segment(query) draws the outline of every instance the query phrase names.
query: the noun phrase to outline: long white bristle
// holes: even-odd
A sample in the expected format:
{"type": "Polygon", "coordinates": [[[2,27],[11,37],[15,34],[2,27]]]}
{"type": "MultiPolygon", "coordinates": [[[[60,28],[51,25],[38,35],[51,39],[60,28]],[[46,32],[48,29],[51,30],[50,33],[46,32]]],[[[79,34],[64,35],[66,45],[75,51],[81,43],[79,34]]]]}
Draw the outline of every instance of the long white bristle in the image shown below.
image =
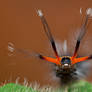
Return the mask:
{"type": "Polygon", "coordinates": [[[80,8],[80,14],[82,14],[82,8],[80,8]]]}
{"type": "Polygon", "coordinates": [[[86,12],[88,16],[92,17],[92,8],[88,8],[86,12]]]}
{"type": "Polygon", "coordinates": [[[42,17],[43,15],[42,11],[40,10],[37,11],[38,15],[38,16],[42,17]]]}
{"type": "Polygon", "coordinates": [[[14,52],[15,48],[14,50],[14,47],[13,43],[9,42],[8,45],[8,49],[10,52],[14,52]]]}
{"type": "Polygon", "coordinates": [[[67,51],[67,41],[65,40],[64,39],[63,48],[64,53],[68,52],[67,51]]]}

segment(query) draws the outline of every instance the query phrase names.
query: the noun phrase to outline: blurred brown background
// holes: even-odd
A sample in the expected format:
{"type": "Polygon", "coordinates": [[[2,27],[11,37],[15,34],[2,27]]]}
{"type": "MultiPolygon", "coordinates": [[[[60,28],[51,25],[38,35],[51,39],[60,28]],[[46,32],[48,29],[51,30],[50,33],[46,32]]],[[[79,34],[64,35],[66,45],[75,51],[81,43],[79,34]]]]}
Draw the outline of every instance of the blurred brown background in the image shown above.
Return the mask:
{"type": "MultiPolygon", "coordinates": [[[[0,3],[0,83],[4,82],[5,80],[15,82],[15,81],[19,76],[20,78],[19,82],[23,82],[24,78],[25,78],[30,82],[38,81],[41,85],[45,84],[55,84],[57,80],[56,80],[52,77],[54,76],[53,73],[51,78],[51,72],[50,67],[48,62],[44,61],[34,58],[25,58],[23,54],[23,56],[16,53],[14,54],[16,55],[10,56],[8,55],[9,53],[7,49],[8,45],[8,42],[12,42],[17,48],[26,49],[39,52],[44,54],[48,56],[52,55],[53,57],[53,53],[51,48],[48,48],[49,42],[47,38],[44,33],[42,25],[39,17],[37,16],[36,11],[37,9],[41,9],[43,11],[46,18],[51,28],[53,34],[55,38],[62,42],[65,40],[69,41],[68,42],[68,47],[72,53],[75,45],[75,39],[74,41],[76,35],[77,29],[80,27],[82,19],[82,15],[80,15],[80,8],[83,8],[85,11],[85,9],[91,7],[92,9],[92,0],[1,0],[0,3]]],[[[84,38],[82,42],[81,48],[79,52],[82,56],[84,55],[88,55],[92,54],[92,50],[91,52],[92,46],[92,23],[91,23],[88,29],[88,31],[84,38]]],[[[90,76],[88,79],[88,80],[92,80],[90,76]]]]}

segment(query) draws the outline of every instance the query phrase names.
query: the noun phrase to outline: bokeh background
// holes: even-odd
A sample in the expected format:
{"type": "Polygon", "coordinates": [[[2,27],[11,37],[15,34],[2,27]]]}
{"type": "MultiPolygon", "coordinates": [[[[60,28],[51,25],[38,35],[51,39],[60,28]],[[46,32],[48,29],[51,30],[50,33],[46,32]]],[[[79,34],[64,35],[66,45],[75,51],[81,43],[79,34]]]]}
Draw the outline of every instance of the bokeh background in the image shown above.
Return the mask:
{"type": "MultiPolygon", "coordinates": [[[[51,85],[58,84],[57,81],[54,77],[55,75],[52,74],[51,68],[49,63],[35,58],[29,57],[25,57],[25,55],[23,54],[16,53],[16,51],[13,55],[9,55],[11,54],[8,50],[8,43],[11,42],[15,45],[16,48],[25,49],[42,53],[45,55],[50,56],[54,56],[53,52],[50,46],[49,47],[49,42],[43,30],[43,28],[39,17],[37,16],[36,11],[37,9],[41,9],[43,11],[46,18],[50,27],[51,27],[52,33],[54,35],[55,39],[62,43],[66,40],[68,41],[68,48],[71,53],[73,53],[74,48],[76,40],[76,36],[81,25],[83,17],[84,16],[80,14],[80,8],[82,8],[84,13],[86,8],[92,7],[92,0],[0,0],[0,84],[2,84],[2,82],[15,82],[17,78],[21,84],[26,78],[29,82],[35,82],[35,81],[41,84],[42,85],[50,84],[51,85]]],[[[79,53],[82,57],[84,55],[88,55],[92,54],[92,23],[90,23],[87,33],[82,41],[79,53]]],[[[91,82],[92,80],[91,76],[87,77],[87,80],[91,82]]]]}

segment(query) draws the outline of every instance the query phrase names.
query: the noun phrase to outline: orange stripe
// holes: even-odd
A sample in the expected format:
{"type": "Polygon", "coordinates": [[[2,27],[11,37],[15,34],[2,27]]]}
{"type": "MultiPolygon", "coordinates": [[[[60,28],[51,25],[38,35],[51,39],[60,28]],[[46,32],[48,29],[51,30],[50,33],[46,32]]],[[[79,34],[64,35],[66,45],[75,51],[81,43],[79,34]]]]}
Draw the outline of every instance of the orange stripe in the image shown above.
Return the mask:
{"type": "Polygon", "coordinates": [[[76,63],[84,61],[88,59],[89,57],[87,55],[86,57],[76,58],[71,58],[72,62],[72,64],[76,64],[76,63]]]}
{"type": "Polygon", "coordinates": [[[61,58],[56,59],[58,58],[54,58],[43,56],[44,60],[55,63],[56,64],[60,64],[60,62],[61,58]]]}

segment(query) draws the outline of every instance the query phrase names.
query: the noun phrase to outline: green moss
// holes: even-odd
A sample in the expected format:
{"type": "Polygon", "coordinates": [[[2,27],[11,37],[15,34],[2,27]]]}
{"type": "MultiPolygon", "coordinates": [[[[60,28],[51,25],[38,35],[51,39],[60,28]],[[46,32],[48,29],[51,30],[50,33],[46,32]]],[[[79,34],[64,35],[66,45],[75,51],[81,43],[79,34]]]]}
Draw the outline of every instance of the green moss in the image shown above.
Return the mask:
{"type": "Polygon", "coordinates": [[[1,87],[0,88],[0,92],[38,92],[36,91],[31,88],[23,86],[17,84],[11,83],[5,85],[1,87]]]}
{"type": "Polygon", "coordinates": [[[92,84],[85,81],[81,81],[72,85],[68,88],[68,92],[92,92],[92,84]]]}
{"type": "MultiPolygon", "coordinates": [[[[92,84],[85,81],[80,81],[81,82],[75,83],[65,88],[65,89],[59,88],[53,91],[50,89],[50,90],[47,90],[48,88],[46,89],[45,87],[44,90],[43,90],[43,88],[42,89],[40,89],[40,91],[36,91],[36,90],[34,90],[34,88],[30,88],[30,87],[23,86],[18,84],[10,83],[3,86],[2,87],[0,87],[0,92],[92,92],[92,84]],[[43,90],[43,91],[42,91],[43,90]]],[[[49,87],[50,88],[50,87],[49,87]]]]}

